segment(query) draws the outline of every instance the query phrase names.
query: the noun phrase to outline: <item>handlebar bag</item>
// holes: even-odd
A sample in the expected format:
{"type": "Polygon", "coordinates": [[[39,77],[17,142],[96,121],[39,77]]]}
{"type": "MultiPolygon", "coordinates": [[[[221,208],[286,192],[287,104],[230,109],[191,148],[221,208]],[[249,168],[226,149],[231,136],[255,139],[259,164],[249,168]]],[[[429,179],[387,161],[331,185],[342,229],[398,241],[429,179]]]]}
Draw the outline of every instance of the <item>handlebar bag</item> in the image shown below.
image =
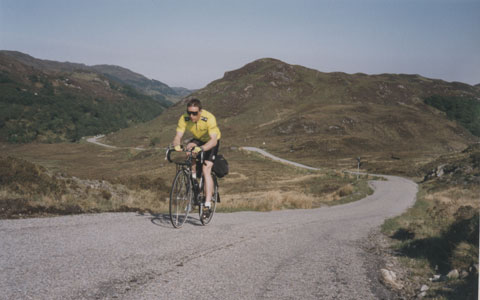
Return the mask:
{"type": "Polygon", "coordinates": [[[226,160],[222,154],[218,154],[215,158],[213,168],[213,170],[217,177],[221,178],[229,174],[229,168],[227,160],[226,160]]]}

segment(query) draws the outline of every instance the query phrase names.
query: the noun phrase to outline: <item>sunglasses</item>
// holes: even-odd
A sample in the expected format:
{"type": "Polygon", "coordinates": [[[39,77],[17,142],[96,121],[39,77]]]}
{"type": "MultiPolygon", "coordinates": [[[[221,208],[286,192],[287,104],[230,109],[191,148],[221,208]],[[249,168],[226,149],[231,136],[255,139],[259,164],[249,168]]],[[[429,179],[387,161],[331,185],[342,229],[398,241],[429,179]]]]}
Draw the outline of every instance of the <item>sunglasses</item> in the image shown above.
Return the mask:
{"type": "Polygon", "coordinates": [[[197,111],[193,112],[195,111],[191,111],[187,110],[187,114],[190,115],[192,115],[197,116],[199,112],[197,111]]]}

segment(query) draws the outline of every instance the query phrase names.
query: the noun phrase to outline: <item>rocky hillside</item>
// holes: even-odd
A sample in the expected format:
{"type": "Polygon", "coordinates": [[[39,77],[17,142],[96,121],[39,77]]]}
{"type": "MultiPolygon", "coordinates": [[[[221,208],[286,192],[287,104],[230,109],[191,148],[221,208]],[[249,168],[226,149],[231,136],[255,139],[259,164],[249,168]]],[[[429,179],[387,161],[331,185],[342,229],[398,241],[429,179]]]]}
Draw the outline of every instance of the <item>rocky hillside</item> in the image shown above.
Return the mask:
{"type": "Polygon", "coordinates": [[[0,54],[0,141],[22,143],[34,141],[45,142],[76,141],[83,136],[114,131],[128,126],[135,123],[148,121],[157,116],[167,107],[160,102],[130,86],[111,79],[98,72],[93,72],[88,68],[83,68],[77,64],[52,62],[37,60],[31,57],[21,54],[22,59],[18,59],[3,51],[0,54]]]}
{"type": "Polygon", "coordinates": [[[470,146],[461,152],[448,155],[444,155],[429,163],[422,167],[421,170],[426,174],[423,182],[437,181],[437,186],[480,186],[480,144],[477,143],[470,146]]]}
{"type": "MultiPolygon", "coordinates": [[[[352,157],[372,153],[394,153],[445,152],[464,149],[468,144],[479,140],[455,121],[448,119],[445,113],[425,103],[425,99],[432,96],[455,97],[459,101],[480,101],[480,92],[475,87],[461,83],[429,79],[418,75],[390,74],[375,75],[335,73],[326,73],[296,65],[290,65],[281,61],[267,58],[252,62],[239,69],[225,73],[224,77],[195,92],[191,97],[197,97],[203,101],[205,107],[216,115],[223,133],[224,141],[236,145],[258,145],[285,156],[294,155],[297,159],[303,157],[352,157]]],[[[125,131],[111,137],[111,141],[131,140],[140,135],[145,143],[149,141],[145,137],[154,138],[164,144],[169,144],[179,116],[185,109],[185,101],[169,108],[169,112],[135,131],[125,131]]]]}

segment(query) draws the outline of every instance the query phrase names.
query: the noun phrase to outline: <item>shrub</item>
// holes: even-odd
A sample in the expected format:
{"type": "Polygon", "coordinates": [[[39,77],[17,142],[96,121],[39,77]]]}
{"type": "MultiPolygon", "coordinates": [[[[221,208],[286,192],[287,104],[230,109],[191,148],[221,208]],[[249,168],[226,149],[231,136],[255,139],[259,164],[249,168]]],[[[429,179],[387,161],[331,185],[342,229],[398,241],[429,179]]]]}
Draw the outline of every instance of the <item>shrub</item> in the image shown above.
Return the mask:
{"type": "Polygon", "coordinates": [[[447,117],[452,120],[456,121],[476,136],[480,136],[480,101],[472,98],[453,97],[441,96],[436,95],[426,98],[424,101],[425,103],[438,109],[446,113],[447,117]]]}

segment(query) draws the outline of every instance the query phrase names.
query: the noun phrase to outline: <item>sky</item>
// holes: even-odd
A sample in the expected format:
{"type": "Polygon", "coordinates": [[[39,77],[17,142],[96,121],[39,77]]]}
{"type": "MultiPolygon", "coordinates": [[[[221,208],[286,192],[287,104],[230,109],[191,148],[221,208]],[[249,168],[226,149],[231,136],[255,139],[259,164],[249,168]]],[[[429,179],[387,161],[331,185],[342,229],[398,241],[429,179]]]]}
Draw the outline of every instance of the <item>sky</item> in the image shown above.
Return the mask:
{"type": "Polygon", "coordinates": [[[20,51],[37,58],[82,63],[89,65],[102,64],[118,65],[172,86],[193,89],[202,88],[212,81],[223,77],[224,73],[239,68],[257,59],[268,57],[279,59],[290,64],[300,65],[324,72],[336,72],[377,74],[388,73],[419,74],[426,77],[475,84],[480,83],[480,0],[232,0],[85,0],[79,1],[57,0],[0,0],[0,49],[20,51]]]}

